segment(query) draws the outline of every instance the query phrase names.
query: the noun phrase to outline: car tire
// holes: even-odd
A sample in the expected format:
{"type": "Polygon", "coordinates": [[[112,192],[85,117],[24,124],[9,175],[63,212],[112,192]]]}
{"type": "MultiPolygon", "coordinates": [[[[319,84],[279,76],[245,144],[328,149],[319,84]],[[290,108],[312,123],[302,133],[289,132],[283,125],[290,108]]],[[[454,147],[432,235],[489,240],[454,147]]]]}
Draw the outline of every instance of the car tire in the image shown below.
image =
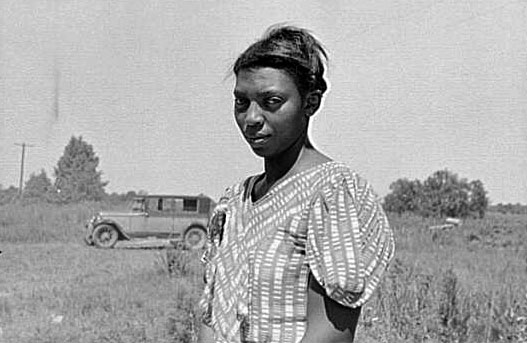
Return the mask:
{"type": "Polygon", "coordinates": [[[184,243],[186,248],[190,250],[199,250],[204,248],[206,243],[206,232],[204,228],[199,226],[191,226],[186,230],[184,237],[184,243]]]}
{"type": "Polygon", "coordinates": [[[109,248],[113,248],[117,242],[119,237],[119,234],[117,230],[114,226],[107,224],[101,224],[96,226],[93,232],[92,239],[94,244],[99,248],[103,248],[107,249],[109,248]]]}

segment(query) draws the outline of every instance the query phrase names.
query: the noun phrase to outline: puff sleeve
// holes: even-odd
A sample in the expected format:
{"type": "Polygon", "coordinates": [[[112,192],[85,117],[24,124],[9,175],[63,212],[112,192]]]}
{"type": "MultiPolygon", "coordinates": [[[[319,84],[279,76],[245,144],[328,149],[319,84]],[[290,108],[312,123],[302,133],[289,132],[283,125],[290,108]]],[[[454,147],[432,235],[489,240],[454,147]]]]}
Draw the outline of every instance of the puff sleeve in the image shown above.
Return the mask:
{"type": "Polygon", "coordinates": [[[306,258],[312,274],[324,289],[329,297],[341,304],[352,308],[362,306],[371,296],[394,254],[394,239],[385,214],[369,184],[354,173],[350,173],[337,175],[313,197],[310,206],[307,235],[306,258]]]}

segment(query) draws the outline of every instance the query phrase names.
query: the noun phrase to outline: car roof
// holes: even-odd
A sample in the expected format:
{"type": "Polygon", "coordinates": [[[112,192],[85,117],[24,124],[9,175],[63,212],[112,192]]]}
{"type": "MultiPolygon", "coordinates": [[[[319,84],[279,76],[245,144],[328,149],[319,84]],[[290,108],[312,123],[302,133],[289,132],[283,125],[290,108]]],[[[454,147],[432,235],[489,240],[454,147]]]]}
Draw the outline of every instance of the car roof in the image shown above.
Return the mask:
{"type": "Polygon", "coordinates": [[[213,200],[211,198],[207,196],[202,194],[198,195],[179,195],[159,194],[152,194],[154,195],[134,196],[134,199],[156,198],[172,198],[191,199],[195,199],[199,198],[204,199],[209,199],[213,200]]]}

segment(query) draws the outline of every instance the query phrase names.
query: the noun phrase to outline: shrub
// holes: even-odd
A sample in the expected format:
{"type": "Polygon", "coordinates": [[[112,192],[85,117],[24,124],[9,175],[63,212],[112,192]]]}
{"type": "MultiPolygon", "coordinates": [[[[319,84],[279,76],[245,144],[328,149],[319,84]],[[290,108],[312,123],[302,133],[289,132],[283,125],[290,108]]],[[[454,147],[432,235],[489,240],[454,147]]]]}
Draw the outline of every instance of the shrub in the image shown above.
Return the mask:
{"type": "Polygon", "coordinates": [[[488,204],[488,199],[483,184],[480,180],[476,180],[469,182],[465,179],[459,179],[457,175],[447,170],[441,170],[435,172],[422,183],[418,180],[398,179],[389,186],[391,191],[384,199],[384,207],[387,211],[397,213],[400,215],[405,212],[409,212],[421,215],[427,217],[461,217],[476,216],[480,218],[484,217],[488,204]]]}

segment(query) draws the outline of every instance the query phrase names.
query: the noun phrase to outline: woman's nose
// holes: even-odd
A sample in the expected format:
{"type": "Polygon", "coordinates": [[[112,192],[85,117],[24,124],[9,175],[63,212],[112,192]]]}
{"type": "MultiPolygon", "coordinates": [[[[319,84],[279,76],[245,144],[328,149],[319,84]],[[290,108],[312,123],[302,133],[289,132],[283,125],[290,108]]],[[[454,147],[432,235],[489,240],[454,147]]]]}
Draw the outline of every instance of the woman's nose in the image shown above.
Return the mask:
{"type": "Polygon", "coordinates": [[[247,126],[258,126],[263,124],[263,116],[261,107],[255,102],[252,102],[248,109],[246,113],[246,118],[245,118],[247,126]]]}

